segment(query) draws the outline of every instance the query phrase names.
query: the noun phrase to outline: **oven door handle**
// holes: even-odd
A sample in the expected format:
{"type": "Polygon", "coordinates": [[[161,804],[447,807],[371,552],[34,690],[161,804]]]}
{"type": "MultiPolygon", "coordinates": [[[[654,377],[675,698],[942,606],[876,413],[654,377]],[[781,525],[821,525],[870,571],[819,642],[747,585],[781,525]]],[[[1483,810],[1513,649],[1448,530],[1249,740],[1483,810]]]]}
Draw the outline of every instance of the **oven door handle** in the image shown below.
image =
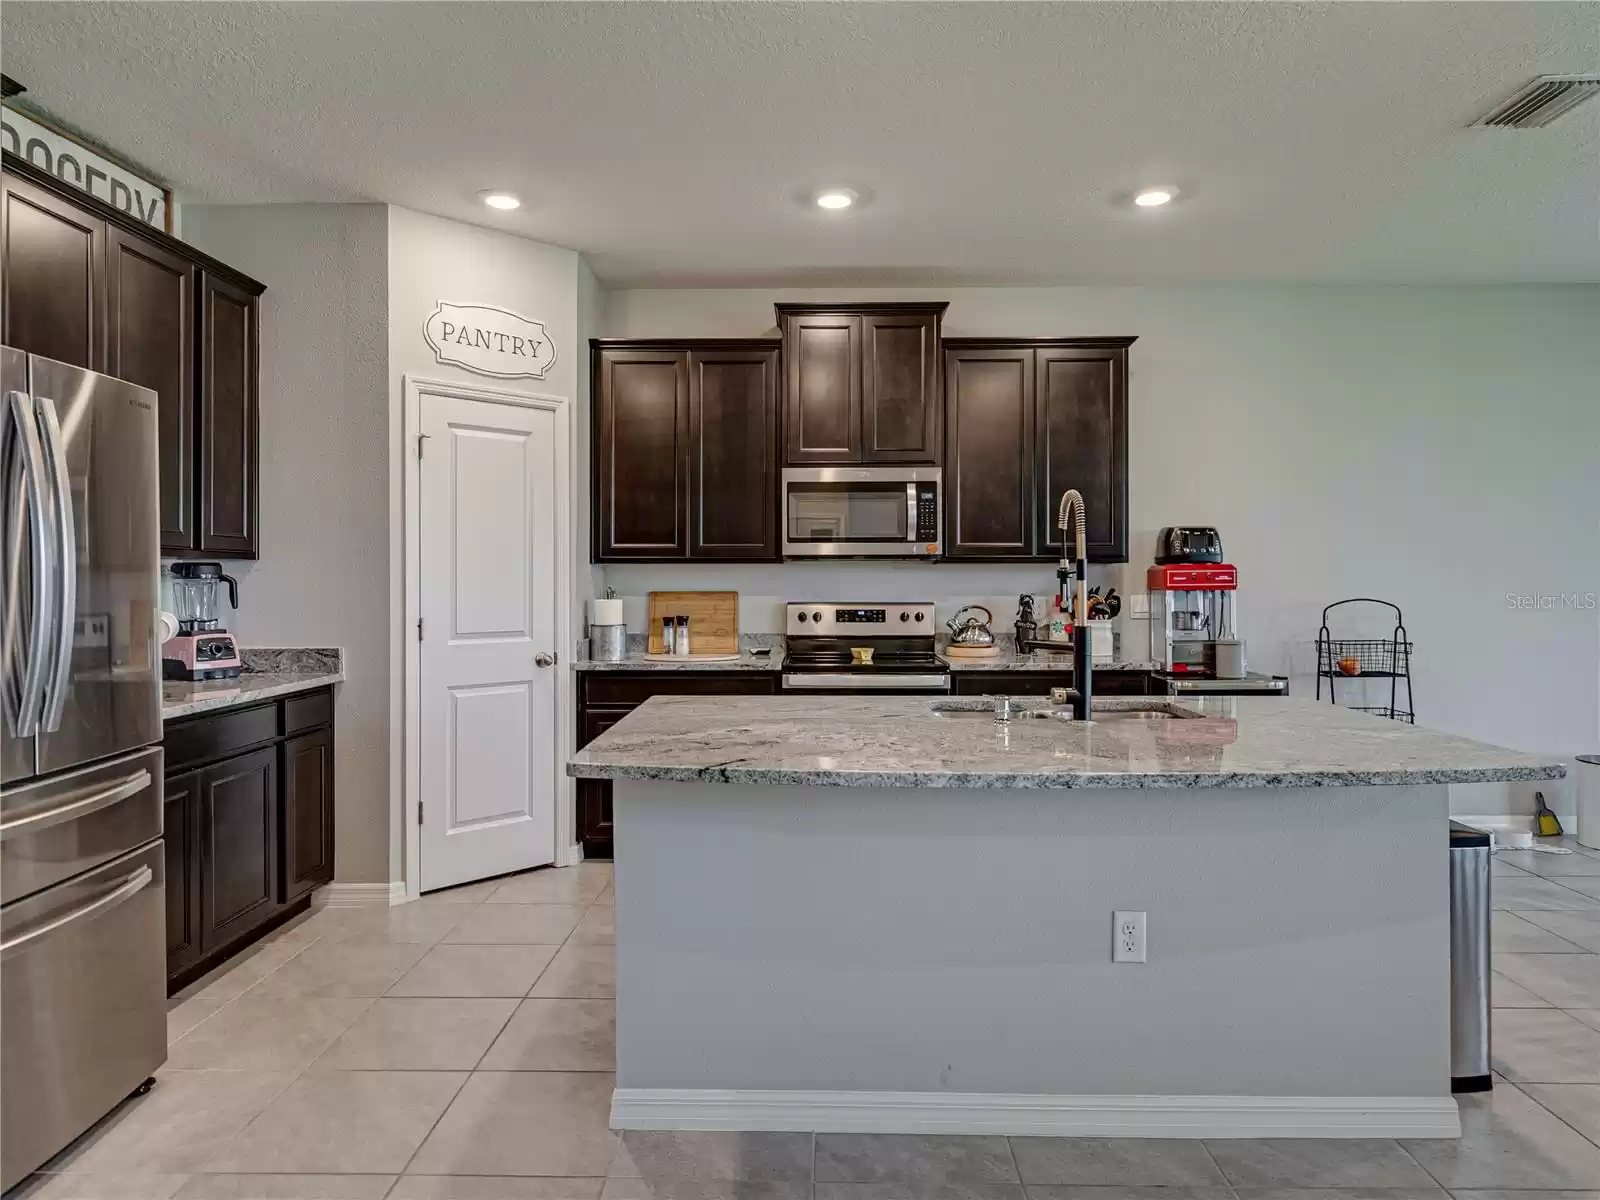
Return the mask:
{"type": "Polygon", "coordinates": [[[830,673],[782,674],[781,683],[786,690],[842,689],[867,691],[891,689],[929,691],[948,691],[948,674],[898,674],[830,673]]]}
{"type": "Polygon", "coordinates": [[[89,918],[117,906],[130,899],[153,881],[154,873],[147,864],[139,868],[116,887],[93,900],[27,930],[11,940],[0,942],[0,962],[20,953],[33,943],[74,922],[89,918]]]}

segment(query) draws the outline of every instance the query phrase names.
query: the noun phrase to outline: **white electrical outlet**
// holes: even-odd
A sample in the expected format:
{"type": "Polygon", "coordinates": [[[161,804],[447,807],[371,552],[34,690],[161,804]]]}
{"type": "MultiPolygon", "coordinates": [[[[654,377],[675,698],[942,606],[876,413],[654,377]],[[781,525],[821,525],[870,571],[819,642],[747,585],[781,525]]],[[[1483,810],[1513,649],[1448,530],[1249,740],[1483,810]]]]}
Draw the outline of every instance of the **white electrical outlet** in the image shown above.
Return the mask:
{"type": "Polygon", "coordinates": [[[1146,912],[1118,911],[1113,913],[1113,962],[1146,963],[1146,912]]]}
{"type": "Polygon", "coordinates": [[[1148,593],[1135,593],[1130,596],[1131,604],[1131,619],[1150,619],[1150,602],[1148,593]]]}

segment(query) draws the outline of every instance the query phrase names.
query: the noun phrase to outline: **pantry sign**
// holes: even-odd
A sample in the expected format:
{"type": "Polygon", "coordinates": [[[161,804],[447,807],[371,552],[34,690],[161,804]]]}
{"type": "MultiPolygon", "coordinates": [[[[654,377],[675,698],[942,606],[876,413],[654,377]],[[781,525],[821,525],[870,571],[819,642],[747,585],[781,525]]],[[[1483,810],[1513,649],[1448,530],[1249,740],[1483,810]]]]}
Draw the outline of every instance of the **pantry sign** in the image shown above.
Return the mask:
{"type": "Polygon", "coordinates": [[[556,350],[542,323],[496,306],[442,302],[424,324],[424,335],[438,362],[456,365],[476,373],[499,378],[543,378],[555,362],[556,350]]]}

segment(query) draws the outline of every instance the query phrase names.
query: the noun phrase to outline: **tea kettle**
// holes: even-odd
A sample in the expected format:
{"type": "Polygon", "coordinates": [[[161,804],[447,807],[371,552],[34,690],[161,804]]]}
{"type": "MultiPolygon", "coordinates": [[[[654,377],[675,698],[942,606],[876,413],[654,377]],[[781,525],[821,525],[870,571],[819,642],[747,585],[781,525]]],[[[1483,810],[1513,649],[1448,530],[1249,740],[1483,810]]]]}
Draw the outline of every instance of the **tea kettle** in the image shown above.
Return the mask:
{"type": "Polygon", "coordinates": [[[993,619],[992,613],[980,604],[962,607],[946,624],[953,645],[981,647],[989,647],[995,645],[995,638],[989,626],[993,619]],[[968,617],[966,621],[961,620],[964,614],[980,612],[984,615],[982,621],[976,616],[968,617]]]}

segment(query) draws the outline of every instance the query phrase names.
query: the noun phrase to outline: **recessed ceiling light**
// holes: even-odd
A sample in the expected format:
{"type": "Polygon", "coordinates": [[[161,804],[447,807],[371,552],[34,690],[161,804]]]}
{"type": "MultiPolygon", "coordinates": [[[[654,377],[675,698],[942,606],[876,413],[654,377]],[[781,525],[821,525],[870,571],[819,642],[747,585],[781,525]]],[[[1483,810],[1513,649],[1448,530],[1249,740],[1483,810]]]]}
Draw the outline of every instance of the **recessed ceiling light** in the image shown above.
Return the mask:
{"type": "Polygon", "coordinates": [[[1167,187],[1149,189],[1141,191],[1134,196],[1134,203],[1139,207],[1151,208],[1165,205],[1175,198],[1178,189],[1167,187]]]}
{"type": "Polygon", "coordinates": [[[480,193],[482,201],[490,207],[500,210],[513,210],[520,207],[521,201],[515,194],[505,191],[491,190],[480,193]]]}
{"type": "Polygon", "coordinates": [[[834,211],[848,209],[856,203],[858,195],[855,191],[843,188],[832,188],[819,192],[814,198],[815,204],[821,208],[834,211]]]}

